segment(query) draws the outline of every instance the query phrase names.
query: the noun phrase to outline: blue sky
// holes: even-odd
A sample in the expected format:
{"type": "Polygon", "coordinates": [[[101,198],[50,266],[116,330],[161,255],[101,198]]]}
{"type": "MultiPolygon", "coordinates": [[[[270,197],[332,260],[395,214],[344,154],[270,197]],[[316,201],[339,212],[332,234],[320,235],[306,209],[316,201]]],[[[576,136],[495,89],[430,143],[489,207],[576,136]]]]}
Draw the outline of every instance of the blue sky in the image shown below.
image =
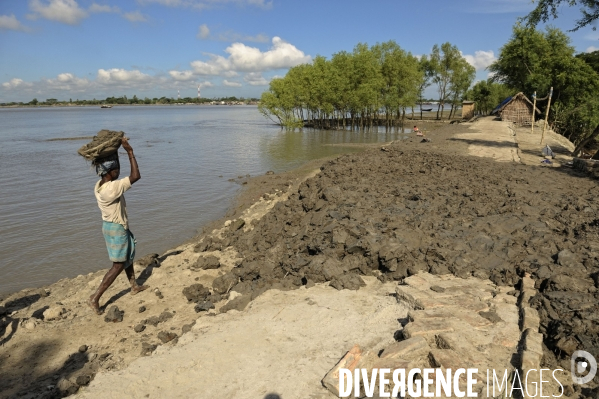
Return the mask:
{"type": "MultiPolygon", "coordinates": [[[[197,88],[200,84],[202,97],[259,97],[274,76],[283,76],[289,67],[310,61],[317,55],[328,57],[342,50],[351,51],[358,42],[371,44],[392,40],[414,55],[428,54],[434,44],[449,42],[456,45],[477,69],[477,79],[486,79],[486,68],[497,56],[502,45],[508,41],[517,18],[526,15],[535,5],[529,0],[431,0],[425,1],[383,0],[136,0],[124,1],[100,0],[0,0],[0,102],[53,98],[60,100],[102,98],[110,96],[175,97],[197,96],[197,88]]],[[[589,27],[569,34],[578,53],[599,48],[599,34],[589,27]]],[[[578,16],[578,8],[561,8],[561,17],[550,23],[564,30],[571,28],[578,16]]],[[[434,95],[434,88],[429,88],[429,96],[434,95]]]]}

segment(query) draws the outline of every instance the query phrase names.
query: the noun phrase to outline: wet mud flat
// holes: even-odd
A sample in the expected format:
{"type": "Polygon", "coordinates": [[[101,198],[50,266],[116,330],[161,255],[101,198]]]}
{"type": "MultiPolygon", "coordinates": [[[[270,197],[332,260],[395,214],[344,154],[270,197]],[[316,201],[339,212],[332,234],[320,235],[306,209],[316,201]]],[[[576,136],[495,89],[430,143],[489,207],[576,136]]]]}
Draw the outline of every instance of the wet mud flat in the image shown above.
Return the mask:
{"type": "Polygon", "coordinates": [[[220,238],[205,236],[195,248],[199,252],[234,246],[243,260],[240,265],[215,280],[213,287],[216,291],[232,290],[243,294],[248,300],[271,288],[286,289],[326,282],[336,289],[359,289],[363,284],[362,276],[374,275],[382,281],[398,281],[421,272],[488,279],[499,285],[512,286],[511,295],[520,296],[519,278],[530,272],[538,292],[528,301],[540,314],[540,331],[544,336],[544,367],[570,369],[570,354],[580,348],[599,358],[599,207],[597,182],[567,168],[548,168],[501,162],[462,155],[463,145],[450,139],[449,133],[459,127],[447,126],[439,131],[432,144],[412,140],[341,157],[323,165],[319,174],[301,184],[286,202],[279,203],[249,230],[235,224],[220,238]]]}

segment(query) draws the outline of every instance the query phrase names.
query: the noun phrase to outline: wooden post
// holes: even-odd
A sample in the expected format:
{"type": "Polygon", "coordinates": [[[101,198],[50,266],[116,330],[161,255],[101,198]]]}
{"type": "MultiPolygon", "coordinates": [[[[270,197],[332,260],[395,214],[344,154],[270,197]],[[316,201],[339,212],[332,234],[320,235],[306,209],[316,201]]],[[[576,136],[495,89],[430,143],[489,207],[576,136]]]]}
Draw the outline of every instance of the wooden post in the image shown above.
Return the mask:
{"type": "Polygon", "coordinates": [[[547,124],[549,110],[550,108],[551,100],[553,91],[553,87],[551,87],[549,95],[545,118],[543,128],[541,140],[540,144],[542,145],[544,141],[544,136],[547,124]]]}
{"type": "Polygon", "coordinates": [[[532,96],[533,101],[532,106],[532,118],[530,121],[530,134],[533,134],[535,131],[535,119],[537,108],[537,93],[536,90],[532,96]]]}

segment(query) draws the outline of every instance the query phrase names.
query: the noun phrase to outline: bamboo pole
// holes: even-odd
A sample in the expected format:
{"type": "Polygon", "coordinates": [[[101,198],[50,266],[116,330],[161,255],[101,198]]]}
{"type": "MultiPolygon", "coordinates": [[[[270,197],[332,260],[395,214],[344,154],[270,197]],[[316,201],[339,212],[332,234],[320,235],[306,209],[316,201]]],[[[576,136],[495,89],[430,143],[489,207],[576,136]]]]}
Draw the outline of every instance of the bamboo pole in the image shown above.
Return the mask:
{"type": "Polygon", "coordinates": [[[531,122],[531,134],[535,133],[534,132],[535,115],[536,109],[536,99],[537,101],[536,90],[533,95],[533,106],[531,122]]]}
{"type": "Polygon", "coordinates": [[[547,124],[549,110],[550,108],[551,100],[553,91],[553,87],[551,87],[550,92],[548,98],[548,102],[543,128],[541,140],[540,144],[542,145],[544,141],[544,137],[547,124]]]}

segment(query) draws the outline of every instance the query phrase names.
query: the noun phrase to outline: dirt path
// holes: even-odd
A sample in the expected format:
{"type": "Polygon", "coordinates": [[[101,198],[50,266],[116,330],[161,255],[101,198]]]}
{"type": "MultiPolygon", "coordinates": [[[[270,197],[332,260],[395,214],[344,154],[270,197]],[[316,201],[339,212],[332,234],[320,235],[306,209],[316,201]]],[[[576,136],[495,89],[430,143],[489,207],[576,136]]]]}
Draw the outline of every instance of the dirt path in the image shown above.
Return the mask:
{"type": "Polygon", "coordinates": [[[151,357],[140,359],[124,370],[99,374],[89,387],[80,396],[84,398],[192,398],[263,398],[270,393],[279,395],[283,398],[332,398],[320,382],[327,371],[343,356],[346,349],[356,343],[377,350],[392,342],[395,331],[402,327],[398,320],[407,316],[407,309],[400,306],[393,295],[396,284],[389,283],[383,284],[371,277],[367,286],[357,291],[337,291],[325,286],[318,286],[290,291],[271,290],[258,297],[242,312],[232,311],[212,317],[200,317],[190,333],[185,335],[174,348],[159,348],[151,357]]]}
{"type": "Polygon", "coordinates": [[[455,135],[455,140],[463,140],[468,143],[468,154],[474,156],[491,158],[496,161],[503,162],[520,162],[520,158],[518,154],[518,146],[515,137],[515,132],[511,123],[501,121],[497,121],[492,117],[483,117],[473,123],[468,123],[463,125],[470,127],[469,131],[465,133],[455,135]]]}

